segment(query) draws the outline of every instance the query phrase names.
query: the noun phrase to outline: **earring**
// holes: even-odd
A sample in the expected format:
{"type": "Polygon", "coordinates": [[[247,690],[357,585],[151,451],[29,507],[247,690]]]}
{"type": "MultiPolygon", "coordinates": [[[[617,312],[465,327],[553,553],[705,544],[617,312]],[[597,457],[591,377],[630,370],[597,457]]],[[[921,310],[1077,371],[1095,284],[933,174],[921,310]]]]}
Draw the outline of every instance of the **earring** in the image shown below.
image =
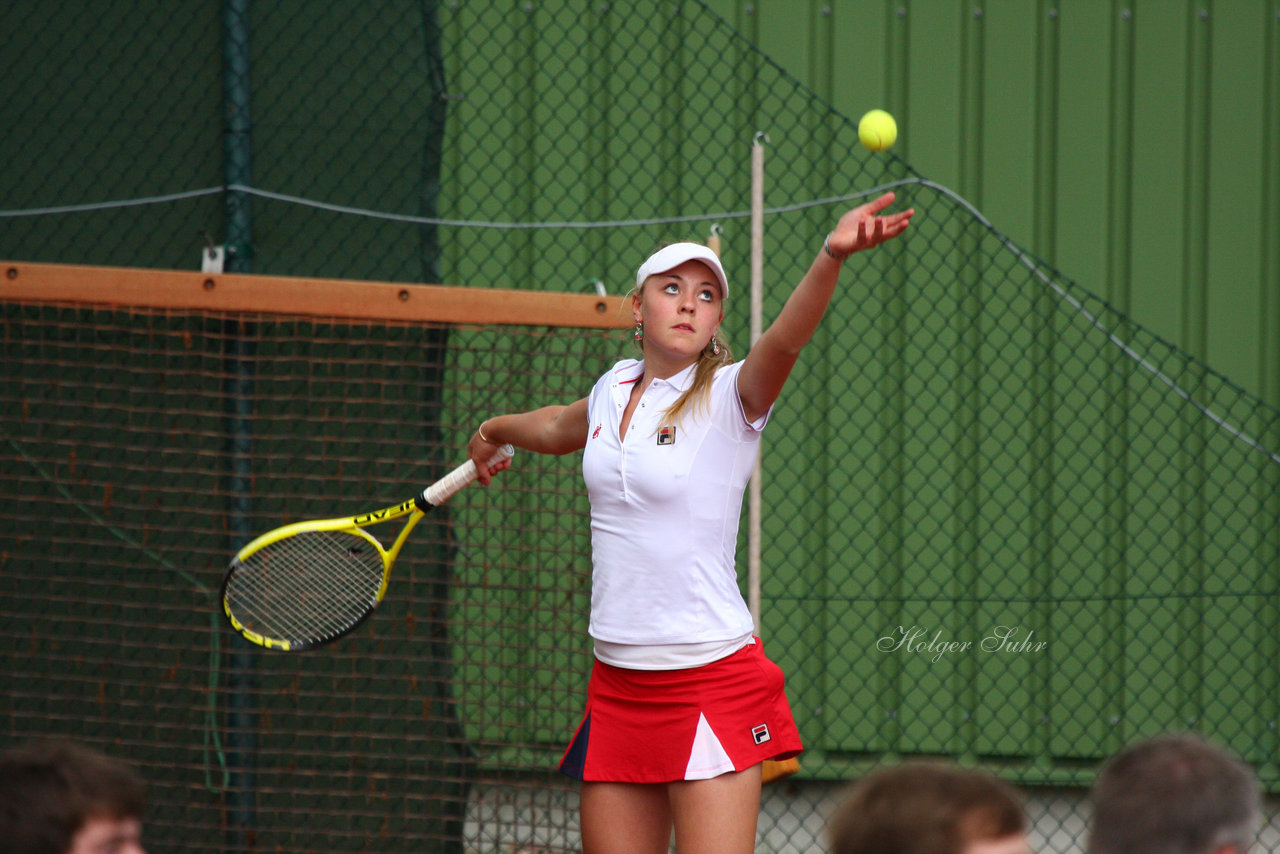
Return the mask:
{"type": "Polygon", "coordinates": [[[643,322],[637,320],[633,335],[635,341],[639,342],[643,341],[644,337],[643,322]]]}
{"type": "Polygon", "coordinates": [[[711,341],[712,351],[713,355],[719,355],[721,351],[720,345],[716,337],[717,336],[712,335],[711,341]]]}

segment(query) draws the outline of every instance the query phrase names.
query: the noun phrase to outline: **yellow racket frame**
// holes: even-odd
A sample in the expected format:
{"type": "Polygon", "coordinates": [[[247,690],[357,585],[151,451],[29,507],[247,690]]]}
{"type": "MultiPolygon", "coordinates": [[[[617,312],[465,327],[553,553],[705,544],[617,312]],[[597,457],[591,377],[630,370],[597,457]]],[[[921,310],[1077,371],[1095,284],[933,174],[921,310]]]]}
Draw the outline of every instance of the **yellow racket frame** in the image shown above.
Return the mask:
{"type": "MultiPolygon", "coordinates": [[[[242,548],[235,556],[235,560],[242,562],[264,548],[300,533],[323,532],[341,532],[353,534],[366,540],[377,552],[383,564],[383,572],[374,607],[384,599],[389,583],[392,567],[413,528],[425,515],[417,506],[413,498],[396,505],[351,517],[307,521],[289,524],[260,535],[242,548]],[[400,518],[406,515],[411,516],[388,550],[376,537],[367,532],[363,527],[400,518]]],[[[269,638],[248,629],[232,614],[224,595],[222,604],[224,614],[234,629],[248,640],[264,648],[290,652],[293,646],[290,642],[269,638]]]]}
{"type": "MultiPolygon", "coordinates": [[[[266,547],[301,533],[340,532],[357,535],[373,546],[382,561],[383,573],[375,599],[366,614],[341,634],[346,634],[365,620],[383,600],[386,594],[393,565],[413,529],[425,515],[423,507],[429,508],[443,503],[459,489],[474,479],[474,465],[468,462],[457,468],[415,497],[392,506],[348,517],[303,521],[282,526],[258,536],[240,549],[232,561],[227,578],[235,571],[235,567],[266,547]],[[375,537],[366,531],[366,527],[401,518],[408,515],[409,519],[388,549],[375,537]]],[[[288,641],[264,636],[247,628],[231,611],[226,594],[227,582],[225,578],[222,590],[222,610],[229,623],[245,639],[263,648],[287,652],[295,650],[295,644],[288,641]]],[[[511,458],[514,450],[509,444],[500,447],[488,462],[490,466],[511,458]]]]}

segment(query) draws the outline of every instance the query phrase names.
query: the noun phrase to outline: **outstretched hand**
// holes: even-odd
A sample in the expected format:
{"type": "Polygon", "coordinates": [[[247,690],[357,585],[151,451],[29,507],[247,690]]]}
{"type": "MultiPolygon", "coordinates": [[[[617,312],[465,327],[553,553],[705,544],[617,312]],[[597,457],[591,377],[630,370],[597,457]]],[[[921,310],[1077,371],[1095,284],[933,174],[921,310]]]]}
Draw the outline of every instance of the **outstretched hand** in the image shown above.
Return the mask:
{"type": "Polygon", "coordinates": [[[902,233],[907,228],[915,210],[911,209],[883,216],[878,215],[894,201],[895,193],[887,192],[879,197],[850,211],[841,217],[828,239],[828,244],[834,253],[841,256],[872,248],[902,233]]]}

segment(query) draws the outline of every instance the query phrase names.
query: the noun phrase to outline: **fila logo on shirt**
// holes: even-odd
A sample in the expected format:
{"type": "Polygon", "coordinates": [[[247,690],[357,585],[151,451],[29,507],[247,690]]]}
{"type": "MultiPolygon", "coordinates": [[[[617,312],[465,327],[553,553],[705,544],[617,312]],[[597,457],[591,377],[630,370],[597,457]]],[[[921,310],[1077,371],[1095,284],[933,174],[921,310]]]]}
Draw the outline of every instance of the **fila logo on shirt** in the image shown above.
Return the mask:
{"type": "Polygon", "coordinates": [[[752,736],[756,745],[762,744],[771,740],[771,736],[769,732],[767,724],[760,724],[751,729],[752,736]]]}
{"type": "Polygon", "coordinates": [[[594,439],[598,437],[602,429],[602,425],[597,425],[592,433],[591,438],[594,439]]]}
{"type": "Polygon", "coordinates": [[[672,426],[660,428],[657,435],[657,445],[673,445],[675,441],[676,428],[672,426]]]}

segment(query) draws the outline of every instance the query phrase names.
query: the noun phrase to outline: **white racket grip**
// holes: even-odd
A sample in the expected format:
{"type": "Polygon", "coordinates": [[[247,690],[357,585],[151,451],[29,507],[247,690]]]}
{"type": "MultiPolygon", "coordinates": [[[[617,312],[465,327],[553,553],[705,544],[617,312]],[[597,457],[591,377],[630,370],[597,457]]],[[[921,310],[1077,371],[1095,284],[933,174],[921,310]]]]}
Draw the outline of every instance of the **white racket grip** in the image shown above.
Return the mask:
{"type": "MultiPolygon", "coordinates": [[[[468,460],[425,489],[421,496],[422,500],[433,506],[440,506],[464,487],[476,479],[477,473],[474,461],[468,460]]],[[[493,466],[512,457],[514,453],[514,447],[508,444],[500,447],[488,461],[486,465],[493,466]]]]}

